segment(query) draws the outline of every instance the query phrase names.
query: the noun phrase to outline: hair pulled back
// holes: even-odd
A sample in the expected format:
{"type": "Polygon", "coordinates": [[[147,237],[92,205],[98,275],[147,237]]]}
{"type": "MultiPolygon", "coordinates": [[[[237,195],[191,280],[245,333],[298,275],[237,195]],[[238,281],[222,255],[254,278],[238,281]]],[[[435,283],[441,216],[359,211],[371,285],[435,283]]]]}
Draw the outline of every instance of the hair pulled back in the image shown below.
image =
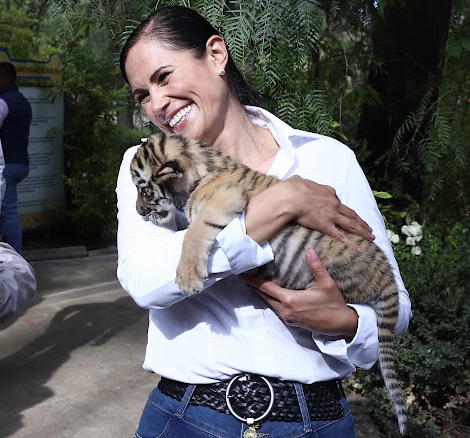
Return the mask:
{"type": "MultiPolygon", "coordinates": [[[[203,17],[192,9],[180,6],[165,6],[156,10],[145,19],[131,34],[122,48],[120,55],[120,68],[123,78],[128,82],[125,70],[125,64],[130,49],[142,39],[154,40],[178,50],[187,50],[193,52],[196,59],[201,59],[205,53],[207,40],[212,36],[220,33],[203,17]]],[[[261,102],[261,96],[248,83],[236,66],[229,52],[228,60],[225,70],[230,89],[237,97],[241,104],[259,106],[261,102]]]]}

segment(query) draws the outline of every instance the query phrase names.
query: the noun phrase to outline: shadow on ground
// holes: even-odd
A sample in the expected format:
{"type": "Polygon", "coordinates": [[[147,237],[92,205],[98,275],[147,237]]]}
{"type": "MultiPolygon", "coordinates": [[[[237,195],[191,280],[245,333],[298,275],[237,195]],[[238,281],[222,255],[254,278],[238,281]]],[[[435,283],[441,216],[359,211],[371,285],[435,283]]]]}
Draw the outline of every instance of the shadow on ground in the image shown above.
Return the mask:
{"type": "MultiPolygon", "coordinates": [[[[7,437],[12,435],[23,426],[22,412],[55,395],[46,384],[63,364],[68,361],[73,351],[83,346],[99,347],[146,315],[145,313],[138,311],[129,312],[129,297],[122,297],[113,302],[101,302],[86,304],[71,305],[64,308],[55,314],[46,330],[31,342],[16,352],[0,361],[0,405],[3,411],[0,416],[0,437],[7,437]]],[[[30,320],[31,330],[35,329],[34,320],[30,320]]],[[[97,348],[96,355],[101,354],[97,348]]]]}

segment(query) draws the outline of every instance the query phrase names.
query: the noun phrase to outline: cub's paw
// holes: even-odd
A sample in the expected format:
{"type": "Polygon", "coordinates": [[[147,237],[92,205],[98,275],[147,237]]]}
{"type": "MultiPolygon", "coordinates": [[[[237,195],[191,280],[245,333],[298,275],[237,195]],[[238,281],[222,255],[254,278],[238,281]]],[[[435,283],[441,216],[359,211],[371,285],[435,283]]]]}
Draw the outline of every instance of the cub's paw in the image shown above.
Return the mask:
{"type": "Polygon", "coordinates": [[[204,268],[202,271],[198,271],[195,266],[186,263],[182,260],[179,264],[177,268],[176,275],[176,282],[182,291],[187,294],[191,294],[200,292],[203,288],[203,283],[208,277],[207,269],[204,268]]]}

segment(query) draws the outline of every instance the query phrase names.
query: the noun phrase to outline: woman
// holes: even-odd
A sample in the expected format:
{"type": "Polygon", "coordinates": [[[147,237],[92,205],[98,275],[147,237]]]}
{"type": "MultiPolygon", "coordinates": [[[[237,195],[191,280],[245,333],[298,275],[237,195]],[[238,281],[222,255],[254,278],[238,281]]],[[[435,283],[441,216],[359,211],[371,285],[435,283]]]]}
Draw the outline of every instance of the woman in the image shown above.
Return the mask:
{"type": "Polygon", "coordinates": [[[268,282],[237,275],[272,260],[268,239],[291,220],[341,239],[352,246],[335,226],[373,240],[370,227],[357,215],[363,216],[374,229],[377,244],[386,251],[394,266],[400,289],[400,314],[397,333],[406,331],[411,313],[409,300],[386,236],[383,222],[368,184],[352,152],[345,146],[330,138],[293,129],[268,112],[256,106],[260,97],[251,89],[235,67],[224,41],[204,18],[187,8],[171,6],[156,10],[130,36],[121,53],[121,72],[130,86],[134,97],[152,123],[167,133],[180,135],[210,144],[256,170],[273,174],[284,180],[251,199],[242,217],[235,219],[220,233],[211,253],[207,286],[200,294],[187,298],[175,285],[175,271],[179,258],[186,225],[182,216],[169,228],[158,227],[139,216],[135,209],[137,193],[130,176],[129,165],[137,147],[130,148],[124,156],[117,184],[119,229],[118,234],[118,276],[124,288],[140,306],[150,309],[148,340],[144,368],[162,376],[159,386],[150,394],[135,437],[248,437],[252,436],[289,437],[354,437],[354,424],[339,380],[354,373],[356,366],[370,368],[377,359],[378,344],[375,312],[369,305],[347,305],[313,250],[308,253],[309,264],[317,280],[313,288],[303,291],[288,291],[268,282]],[[260,288],[257,295],[247,281],[260,288]]]}

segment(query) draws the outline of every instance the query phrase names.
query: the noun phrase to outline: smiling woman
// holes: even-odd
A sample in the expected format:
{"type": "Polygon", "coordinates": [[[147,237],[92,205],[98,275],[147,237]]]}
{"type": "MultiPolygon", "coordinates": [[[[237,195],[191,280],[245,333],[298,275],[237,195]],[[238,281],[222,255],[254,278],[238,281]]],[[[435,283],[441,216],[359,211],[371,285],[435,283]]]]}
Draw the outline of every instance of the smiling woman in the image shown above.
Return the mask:
{"type": "Polygon", "coordinates": [[[214,35],[207,40],[207,49],[204,55],[196,61],[184,51],[171,49],[166,45],[156,46],[154,40],[142,39],[136,42],[128,52],[125,67],[126,76],[133,92],[134,98],[141,105],[151,122],[166,132],[202,139],[206,143],[215,144],[223,127],[222,120],[237,108],[230,105],[234,98],[230,96],[229,88],[218,72],[226,66],[228,53],[221,37],[214,35]]]}
{"type": "Polygon", "coordinates": [[[208,277],[201,292],[188,298],[174,282],[188,223],[181,212],[160,227],[136,211],[137,191],[132,181],[129,165],[139,147],[131,147],[124,155],[117,183],[118,207],[118,276],[124,288],[140,306],[150,309],[148,340],[144,368],[163,377],[145,408],[135,437],[232,437],[266,435],[272,437],[354,437],[354,424],[339,380],[352,374],[357,366],[368,368],[377,360],[378,338],[375,312],[369,304],[346,304],[337,286],[311,250],[308,262],[317,283],[302,292],[285,289],[250,278],[261,290],[249,286],[238,274],[270,262],[273,257],[269,239],[291,221],[326,233],[354,250],[361,250],[345,237],[341,229],[376,242],[383,249],[393,266],[400,293],[400,315],[396,330],[398,334],[406,331],[411,313],[409,300],[390,247],[381,215],[366,179],[351,150],[334,139],[294,129],[260,106],[260,95],[251,88],[235,66],[224,40],[206,20],[194,11],[185,7],[169,6],[158,9],[136,28],[122,49],[120,62],[122,74],[129,84],[135,99],[153,124],[168,134],[176,134],[208,144],[255,170],[277,176],[281,181],[253,197],[244,211],[220,231],[209,255],[208,277]]]}

